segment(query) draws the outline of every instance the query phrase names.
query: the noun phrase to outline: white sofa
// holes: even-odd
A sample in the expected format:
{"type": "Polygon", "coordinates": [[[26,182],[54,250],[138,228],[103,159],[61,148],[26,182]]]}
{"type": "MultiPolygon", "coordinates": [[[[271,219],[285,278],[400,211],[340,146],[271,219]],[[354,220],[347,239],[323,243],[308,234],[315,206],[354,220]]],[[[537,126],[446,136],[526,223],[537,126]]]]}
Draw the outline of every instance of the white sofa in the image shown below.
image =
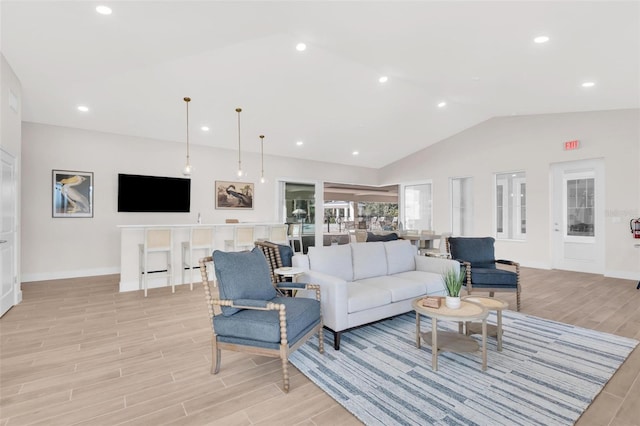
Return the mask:
{"type": "Polygon", "coordinates": [[[305,270],[297,281],[321,285],[322,310],[324,325],[334,333],[334,349],[339,349],[341,332],[359,326],[404,313],[412,311],[412,300],[423,295],[447,295],[441,275],[449,269],[459,270],[461,264],[452,260],[418,255],[416,247],[409,240],[357,243],[319,247],[309,247],[307,255],[297,254],[292,258],[293,266],[305,270]]]}

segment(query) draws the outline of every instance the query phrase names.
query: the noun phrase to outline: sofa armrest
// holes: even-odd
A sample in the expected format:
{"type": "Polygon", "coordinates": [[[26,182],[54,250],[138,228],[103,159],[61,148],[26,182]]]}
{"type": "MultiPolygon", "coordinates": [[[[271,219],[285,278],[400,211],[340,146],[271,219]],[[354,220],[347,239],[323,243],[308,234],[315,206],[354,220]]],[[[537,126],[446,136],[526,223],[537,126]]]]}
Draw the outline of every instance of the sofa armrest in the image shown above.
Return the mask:
{"type": "MultiPolygon", "coordinates": [[[[298,281],[319,285],[322,303],[321,304],[324,324],[336,332],[348,328],[348,283],[344,279],[312,270],[308,270],[299,277],[298,281]]],[[[302,291],[298,291],[298,295],[303,295],[306,297],[315,298],[315,293],[302,291]]]]}
{"type": "Polygon", "coordinates": [[[415,255],[416,266],[416,270],[420,271],[431,272],[436,273],[441,275],[452,269],[459,270],[460,266],[460,263],[454,260],[435,257],[415,255]]]}

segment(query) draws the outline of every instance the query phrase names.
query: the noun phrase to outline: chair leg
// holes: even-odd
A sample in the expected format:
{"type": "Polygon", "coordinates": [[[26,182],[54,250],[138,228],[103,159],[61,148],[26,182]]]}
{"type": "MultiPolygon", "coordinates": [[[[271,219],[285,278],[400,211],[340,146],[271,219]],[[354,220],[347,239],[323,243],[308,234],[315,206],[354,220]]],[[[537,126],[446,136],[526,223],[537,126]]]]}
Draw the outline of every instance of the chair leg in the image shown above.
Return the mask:
{"type": "Polygon", "coordinates": [[[220,369],[221,359],[221,353],[220,349],[217,348],[217,343],[215,334],[213,335],[212,336],[212,361],[211,374],[218,374],[220,369]]]}
{"type": "Polygon", "coordinates": [[[283,375],[283,388],[285,393],[288,393],[289,389],[289,383],[288,364],[288,360],[286,356],[281,356],[283,375]]]}
{"type": "Polygon", "coordinates": [[[319,342],[318,347],[318,349],[320,353],[324,353],[324,335],[322,323],[319,328],[318,335],[319,342]]]}
{"type": "Polygon", "coordinates": [[[172,257],[170,252],[167,252],[167,274],[168,284],[170,284],[172,288],[172,293],[175,293],[175,285],[172,274],[172,257]]]}

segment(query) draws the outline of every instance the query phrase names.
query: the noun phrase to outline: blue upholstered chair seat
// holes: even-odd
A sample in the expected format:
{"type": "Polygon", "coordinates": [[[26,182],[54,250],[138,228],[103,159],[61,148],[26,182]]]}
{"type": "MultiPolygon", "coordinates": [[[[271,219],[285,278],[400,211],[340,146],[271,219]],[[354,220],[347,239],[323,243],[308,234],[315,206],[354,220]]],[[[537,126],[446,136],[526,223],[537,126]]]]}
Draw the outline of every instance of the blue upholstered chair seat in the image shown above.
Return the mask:
{"type": "MultiPolygon", "coordinates": [[[[213,321],[218,340],[233,343],[248,344],[262,347],[277,348],[280,342],[279,311],[273,311],[245,310],[241,310],[230,316],[216,315],[213,321]]],[[[289,345],[293,344],[302,336],[319,323],[320,319],[320,303],[315,299],[298,298],[277,297],[269,301],[271,302],[285,305],[287,317],[287,333],[289,345]]]]}
{"type": "Polygon", "coordinates": [[[483,286],[488,287],[504,286],[506,288],[510,287],[515,288],[517,285],[517,275],[515,272],[492,268],[481,268],[471,267],[471,276],[473,287],[482,288],[483,286]]]}

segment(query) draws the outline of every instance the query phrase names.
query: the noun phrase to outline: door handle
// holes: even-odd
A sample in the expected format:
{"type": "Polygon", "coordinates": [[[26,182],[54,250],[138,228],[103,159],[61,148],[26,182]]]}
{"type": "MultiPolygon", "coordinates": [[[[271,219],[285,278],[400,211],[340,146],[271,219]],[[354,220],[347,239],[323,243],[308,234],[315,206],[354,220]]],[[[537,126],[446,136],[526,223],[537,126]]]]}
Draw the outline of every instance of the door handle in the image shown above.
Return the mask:
{"type": "Polygon", "coordinates": [[[0,244],[8,242],[7,240],[0,240],[0,244]]]}
{"type": "Polygon", "coordinates": [[[558,232],[561,230],[557,229],[554,229],[554,231],[558,232]]]}

